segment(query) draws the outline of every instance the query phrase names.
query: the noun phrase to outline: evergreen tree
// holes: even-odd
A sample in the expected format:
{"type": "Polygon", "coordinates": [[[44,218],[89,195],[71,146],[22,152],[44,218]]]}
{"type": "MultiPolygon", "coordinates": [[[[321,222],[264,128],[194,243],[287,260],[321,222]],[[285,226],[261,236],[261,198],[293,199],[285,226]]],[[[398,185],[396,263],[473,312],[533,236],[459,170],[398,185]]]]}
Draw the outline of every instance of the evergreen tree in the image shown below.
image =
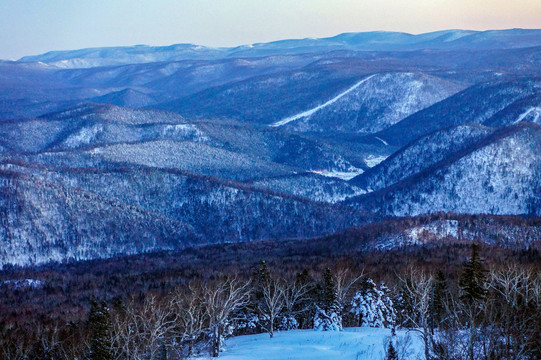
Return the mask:
{"type": "Polygon", "coordinates": [[[336,289],[336,285],[330,269],[326,267],[324,274],[324,279],[322,299],[322,308],[325,312],[329,313],[334,312],[339,312],[339,308],[338,297],[336,289]]]}
{"type": "Polygon", "coordinates": [[[470,259],[465,264],[459,280],[459,285],[462,291],[461,299],[467,303],[472,303],[484,299],[487,293],[486,286],[486,270],[484,269],[478,253],[478,246],[474,243],[472,246],[472,254],[470,259]]]}
{"type": "Polygon", "coordinates": [[[316,306],[316,311],[314,317],[314,329],[326,331],[331,330],[342,331],[342,319],[340,313],[340,307],[335,282],[330,269],[326,267],[324,274],[323,288],[321,289],[320,300],[320,306],[316,306]]]}
{"type": "Polygon", "coordinates": [[[445,310],[444,309],[444,303],[448,286],[446,278],[444,274],[441,270],[438,270],[435,275],[435,277],[431,302],[431,327],[434,328],[438,327],[440,323],[445,310]]]}
{"type": "Polygon", "coordinates": [[[264,260],[260,260],[258,266],[254,269],[252,279],[253,277],[253,285],[250,302],[246,309],[248,313],[246,315],[247,318],[251,318],[251,314],[255,314],[257,321],[252,321],[257,332],[263,332],[267,324],[265,323],[266,321],[261,311],[261,305],[264,297],[263,290],[270,280],[270,276],[268,268],[264,260]]]}
{"type": "Polygon", "coordinates": [[[396,321],[397,315],[392,301],[390,297],[390,290],[382,284],[378,288],[371,278],[364,281],[362,289],[356,293],[351,301],[350,313],[353,313],[357,321],[357,326],[380,327],[393,327],[396,321]]]}
{"type": "Polygon", "coordinates": [[[88,328],[91,336],[90,343],[90,347],[89,360],[112,360],[113,358],[111,352],[111,344],[110,321],[108,308],[104,301],[98,303],[93,299],[91,303],[91,308],[88,321],[88,328]]]}
{"type": "Polygon", "coordinates": [[[308,270],[304,269],[304,270],[296,275],[296,281],[300,285],[309,287],[305,298],[298,302],[295,307],[294,310],[298,312],[296,317],[299,321],[299,327],[304,329],[313,327],[313,321],[316,309],[315,303],[318,298],[319,289],[314,280],[309,274],[308,270]]]}
{"type": "Polygon", "coordinates": [[[395,348],[394,347],[392,339],[391,341],[390,339],[386,352],[385,360],[398,360],[398,354],[395,348]]]}
{"type": "Polygon", "coordinates": [[[465,264],[459,280],[459,285],[461,289],[461,299],[463,303],[469,330],[467,340],[467,359],[472,360],[476,358],[475,353],[476,343],[480,342],[477,328],[480,321],[483,317],[483,312],[480,304],[485,298],[487,293],[486,286],[486,280],[485,271],[479,257],[477,245],[473,244],[471,258],[465,264]]]}

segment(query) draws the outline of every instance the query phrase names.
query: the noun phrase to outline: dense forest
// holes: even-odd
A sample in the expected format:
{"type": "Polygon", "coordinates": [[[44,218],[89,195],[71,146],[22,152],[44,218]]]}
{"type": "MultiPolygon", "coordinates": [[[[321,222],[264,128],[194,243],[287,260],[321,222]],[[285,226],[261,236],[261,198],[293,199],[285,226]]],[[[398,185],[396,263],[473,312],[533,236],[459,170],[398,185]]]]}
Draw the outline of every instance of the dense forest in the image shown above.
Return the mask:
{"type": "MultiPolygon", "coordinates": [[[[458,216],[441,214],[372,224],[336,235],[316,239],[272,241],[201,246],[177,252],[166,252],[68,264],[49,265],[33,268],[9,268],[2,272],[0,315],[2,359],[182,359],[194,355],[219,356],[225,338],[234,335],[266,333],[272,338],[274,331],[315,328],[324,331],[340,331],[343,327],[360,326],[411,329],[413,336],[420,336],[425,346],[426,359],[538,359],[541,335],[541,257],[538,247],[503,246],[468,240],[445,243],[435,241],[393,249],[365,248],[370,238],[407,227],[406,223],[424,223],[458,216]]],[[[515,224],[525,228],[538,220],[511,217],[506,219],[495,218],[501,228],[515,224]]],[[[386,350],[399,356],[408,346],[397,339],[386,350]]],[[[470,223],[487,223],[487,217],[481,221],[469,218],[470,223]]]]}

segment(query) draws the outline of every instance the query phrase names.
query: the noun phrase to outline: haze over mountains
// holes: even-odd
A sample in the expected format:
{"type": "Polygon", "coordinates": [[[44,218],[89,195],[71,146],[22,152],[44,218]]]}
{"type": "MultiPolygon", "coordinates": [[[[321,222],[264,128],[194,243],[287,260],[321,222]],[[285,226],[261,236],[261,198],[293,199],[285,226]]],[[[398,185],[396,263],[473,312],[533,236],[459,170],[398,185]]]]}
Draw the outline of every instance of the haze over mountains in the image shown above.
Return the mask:
{"type": "Polygon", "coordinates": [[[86,259],[181,248],[201,244],[321,236],[392,216],[412,216],[443,211],[470,214],[541,216],[541,30],[514,29],[483,32],[452,30],[416,35],[389,32],[349,33],[323,39],[289,40],[231,48],[211,48],[193,45],[146,46],[58,51],[0,63],[0,266],[86,259]]]}

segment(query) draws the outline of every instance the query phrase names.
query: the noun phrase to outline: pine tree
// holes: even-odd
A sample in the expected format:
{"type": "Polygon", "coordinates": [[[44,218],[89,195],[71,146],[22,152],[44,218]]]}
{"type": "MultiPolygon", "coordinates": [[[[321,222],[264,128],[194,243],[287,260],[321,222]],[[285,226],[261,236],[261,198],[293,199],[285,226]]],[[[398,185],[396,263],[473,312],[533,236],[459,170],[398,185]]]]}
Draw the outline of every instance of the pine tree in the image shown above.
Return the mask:
{"type": "Polygon", "coordinates": [[[326,267],[324,274],[324,284],[322,298],[322,307],[325,312],[329,313],[334,312],[338,312],[339,308],[338,297],[335,282],[330,269],[326,267]]]}
{"type": "Polygon", "coordinates": [[[350,313],[353,313],[357,321],[357,326],[382,327],[393,327],[396,321],[396,311],[392,302],[389,289],[382,284],[378,288],[371,278],[364,281],[363,288],[355,294],[350,303],[350,313]]]}
{"type": "Polygon", "coordinates": [[[294,309],[294,310],[299,312],[296,317],[299,321],[299,328],[308,328],[312,327],[312,323],[314,318],[315,312],[315,303],[318,296],[319,290],[315,283],[314,279],[309,274],[308,270],[304,269],[304,270],[296,275],[296,281],[299,285],[303,286],[307,286],[308,290],[306,294],[305,298],[298,302],[294,309]]]}
{"type": "Polygon", "coordinates": [[[444,313],[444,303],[448,286],[447,281],[443,272],[440,270],[436,272],[435,277],[431,302],[431,325],[432,329],[438,327],[444,313]]]}
{"type": "Polygon", "coordinates": [[[112,360],[111,347],[110,322],[109,313],[107,306],[103,301],[98,303],[92,299],[91,308],[88,321],[88,328],[90,332],[91,339],[90,340],[90,352],[89,356],[90,360],[112,360]]]}
{"type": "Polygon", "coordinates": [[[487,291],[485,286],[486,282],[486,270],[484,269],[478,254],[478,246],[475,244],[472,245],[472,254],[470,259],[465,264],[459,282],[462,292],[461,299],[467,303],[472,303],[484,299],[486,295],[487,291]]]}
{"type": "Polygon", "coordinates": [[[398,360],[398,354],[395,348],[394,348],[392,340],[390,340],[387,348],[385,360],[398,360]]]}
{"type": "Polygon", "coordinates": [[[340,313],[340,305],[338,300],[338,296],[334,279],[329,268],[326,268],[324,274],[324,281],[320,296],[320,306],[316,306],[316,311],[314,317],[314,329],[326,331],[329,330],[333,330],[342,331],[342,319],[340,313]]]}
{"type": "Polygon", "coordinates": [[[256,314],[257,318],[256,325],[257,332],[263,332],[267,324],[265,322],[264,315],[261,311],[261,306],[264,296],[263,292],[264,287],[268,284],[270,280],[270,276],[268,268],[264,260],[260,260],[259,264],[253,272],[253,276],[252,289],[250,302],[247,308],[248,312],[251,313],[256,314]]]}
{"type": "Polygon", "coordinates": [[[480,304],[485,298],[487,293],[486,286],[486,280],[485,271],[479,257],[477,245],[473,244],[471,258],[465,264],[459,280],[459,284],[462,293],[460,297],[463,303],[465,311],[467,315],[468,327],[469,328],[467,340],[467,358],[470,360],[475,360],[475,343],[478,342],[477,327],[479,322],[483,316],[482,308],[480,304]]]}

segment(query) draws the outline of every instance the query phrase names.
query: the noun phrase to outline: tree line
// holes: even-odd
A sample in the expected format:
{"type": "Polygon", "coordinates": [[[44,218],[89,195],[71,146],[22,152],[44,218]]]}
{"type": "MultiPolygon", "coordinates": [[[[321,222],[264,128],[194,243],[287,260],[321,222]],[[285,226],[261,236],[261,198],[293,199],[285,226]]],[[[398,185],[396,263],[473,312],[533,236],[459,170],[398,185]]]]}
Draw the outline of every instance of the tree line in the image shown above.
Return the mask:
{"type": "MultiPolygon", "coordinates": [[[[269,269],[266,262],[260,261],[250,274],[228,272],[206,278],[196,278],[167,292],[140,291],[124,298],[118,297],[108,301],[93,299],[83,322],[46,322],[37,319],[33,332],[0,323],[0,358],[5,359],[184,359],[196,354],[207,353],[212,357],[219,357],[228,336],[267,333],[271,339],[277,331],[311,328],[322,331],[341,331],[344,327],[361,326],[409,329],[423,340],[425,359],[541,359],[541,277],[538,269],[519,265],[487,267],[481,258],[477,247],[473,245],[469,260],[449,274],[412,265],[387,278],[387,283],[375,280],[365,272],[342,266],[325,268],[323,272],[305,270],[285,276],[276,269],[269,269]]],[[[407,349],[392,337],[386,346],[388,359],[402,359],[407,349]]]]}

